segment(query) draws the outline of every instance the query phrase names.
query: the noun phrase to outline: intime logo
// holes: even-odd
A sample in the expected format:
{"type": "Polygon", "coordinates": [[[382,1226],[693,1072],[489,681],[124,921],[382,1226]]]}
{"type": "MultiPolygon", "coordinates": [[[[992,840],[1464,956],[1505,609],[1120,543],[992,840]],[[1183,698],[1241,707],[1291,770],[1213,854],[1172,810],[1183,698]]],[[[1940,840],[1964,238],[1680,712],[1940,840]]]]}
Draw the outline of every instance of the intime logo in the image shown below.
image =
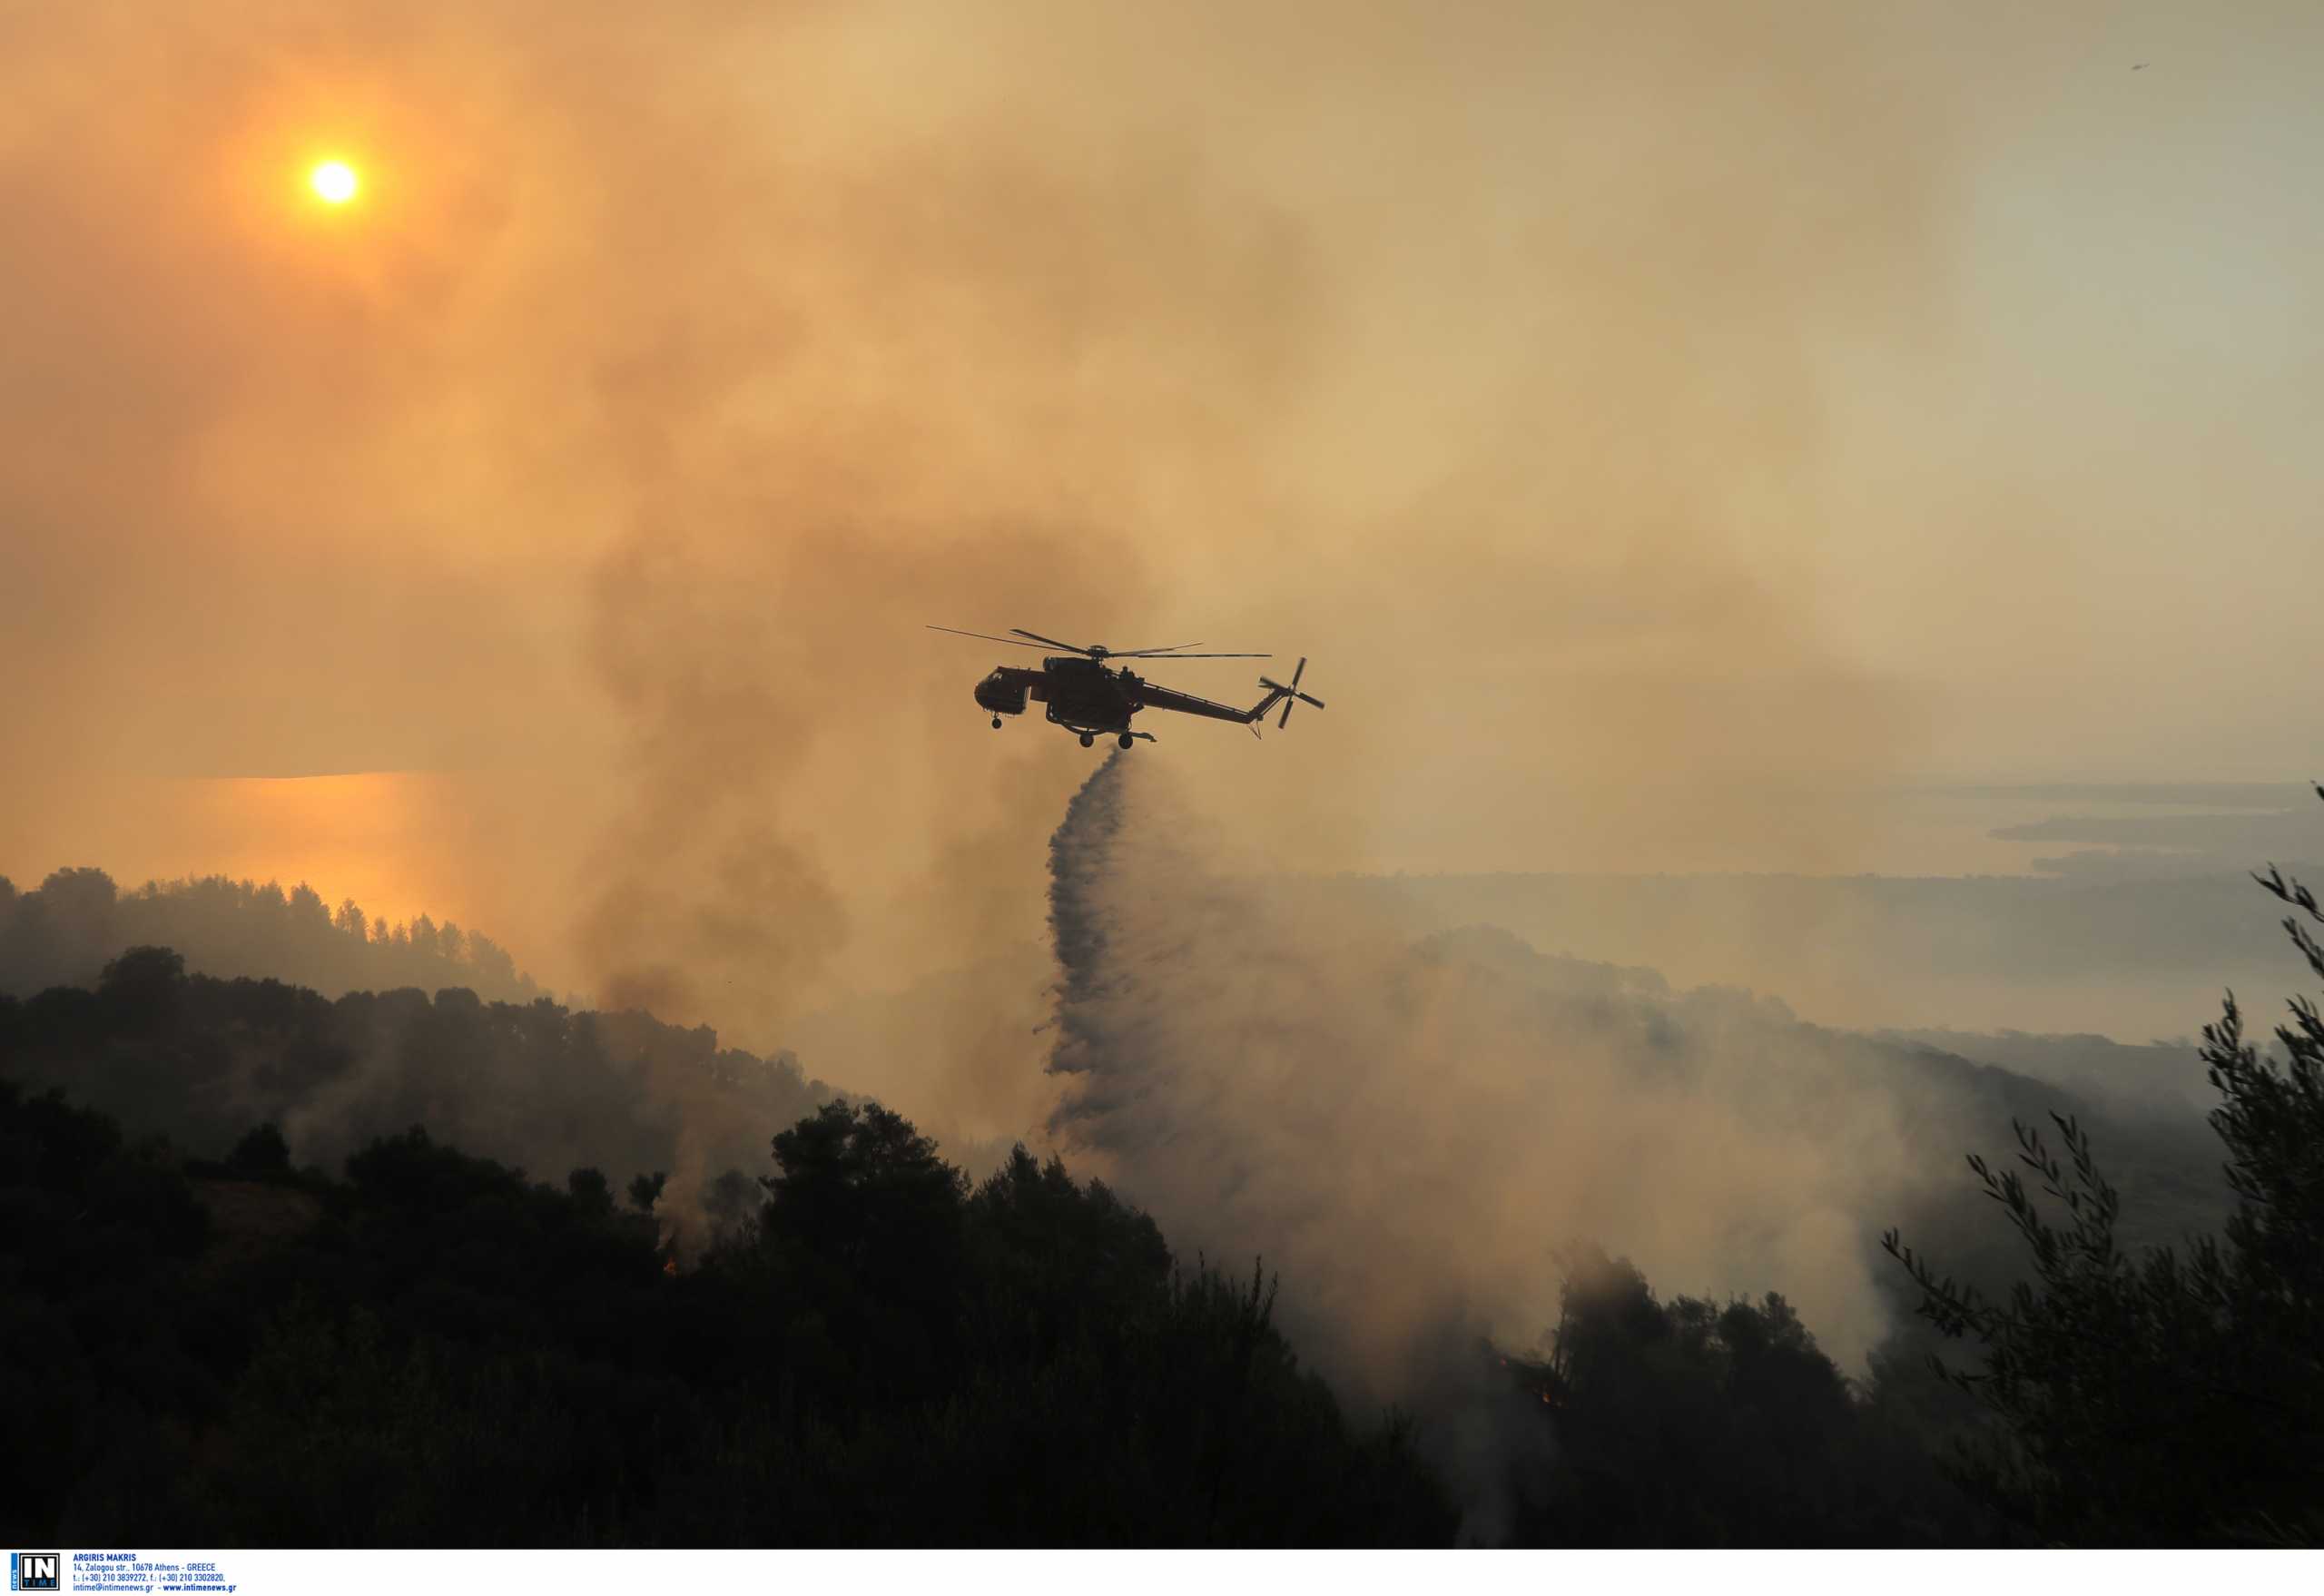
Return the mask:
{"type": "Polygon", "coordinates": [[[60,1555],[55,1552],[16,1552],[11,1554],[11,1591],[60,1591],[60,1555]]]}

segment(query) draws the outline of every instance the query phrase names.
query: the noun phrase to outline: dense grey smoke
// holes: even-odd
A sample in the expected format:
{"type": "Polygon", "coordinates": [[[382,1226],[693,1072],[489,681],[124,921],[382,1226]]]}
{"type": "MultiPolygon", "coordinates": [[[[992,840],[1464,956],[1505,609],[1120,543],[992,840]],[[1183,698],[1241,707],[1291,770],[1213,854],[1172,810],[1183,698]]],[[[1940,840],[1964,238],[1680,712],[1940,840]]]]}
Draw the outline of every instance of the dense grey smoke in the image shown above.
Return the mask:
{"type": "Polygon", "coordinates": [[[2024,1084],[1952,1059],[1806,1025],[1777,1002],[1718,988],[1675,992],[1651,972],[1542,956],[1507,932],[1477,929],[1413,941],[1345,901],[1322,909],[1219,870],[1216,821],[1199,813],[1158,761],[1116,754],[1077,793],[1052,842],[1051,918],[1060,976],[1050,1069],[1063,1079],[1055,1138],[1151,1208],[1182,1253],[1259,1250],[1282,1276],[1294,1339],[1354,1401],[1401,1402],[1433,1415],[1440,1455],[1488,1514],[1502,1472],[1488,1392],[1472,1381],[1482,1338],[1527,1348],[1556,1320],[1562,1249],[1587,1241],[1627,1256],[1669,1289],[1728,1296],[1780,1291],[1844,1368],[1856,1372],[1893,1324],[1874,1237],[1955,1187],[1960,1150],[2004,1139],[2010,1113],[2039,1114],[2024,1084]]]}
{"type": "Polygon", "coordinates": [[[1583,1235],[1633,1253],[1652,1277],[1698,1286],[1784,1289],[1842,1350],[1860,1352],[1880,1327],[1856,1235],[1869,1171],[1912,1162],[1890,1096],[1834,1059],[1770,1057],[1786,1018],[1736,994],[1725,1014],[1596,968],[1540,960],[1512,940],[1482,936],[1410,945],[1382,921],[1307,917],[1216,872],[1188,841],[1201,831],[1156,764],[1117,755],[1078,793],[1054,845],[1053,919],[1062,977],[1052,1069],[1070,1078],[1052,1127],[1060,1140],[1102,1152],[1174,1236],[1197,1245],[1261,1245],[1350,1344],[1331,1354],[1342,1364],[1388,1376],[1411,1334],[1455,1305],[1484,1328],[1531,1335],[1554,1316],[1553,1248],[1583,1235]]]}
{"type": "Polygon", "coordinates": [[[1397,1147],[1365,1023],[1379,1015],[1347,986],[1378,971],[1357,949],[1302,949],[1265,921],[1248,894],[1199,871],[1174,841],[1172,816],[1147,796],[1148,762],[1113,754],[1077,792],[1051,843],[1051,919],[1060,978],[1051,1069],[1072,1079],[1050,1128],[1061,1142],[1099,1151],[1157,1212],[1180,1249],[1256,1246],[1296,1282],[1289,1328],[1356,1400],[1423,1402],[1440,1425],[1427,1439],[1471,1505],[1472,1538],[1495,1540],[1509,1454],[1541,1430],[1522,1424],[1521,1399],[1490,1378],[1477,1302],[1443,1286],[1423,1256],[1433,1242],[1423,1209],[1439,1171],[1413,1167],[1401,1151],[1433,1162],[1433,1149],[1397,1147]]]}
{"type": "MultiPolygon", "coordinates": [[[[1039,851],[1078,749],[988,731],[966,695],[991,652],[918,631],[928,620],[1132,645],[1194,638],[1305,653],[1375,711],[1248,778],[1290,863],[1342,868],[1449,858],[1544,811],[1609,848],[1679,832],[1705,861],[1846,864],[1855,832],[1824,803],[1750,779],[1886,775],[1916,723],[1911,687],[1858,669],[1794,566],[1817,547],[1818,388],[1801,351],[1926,322],[1935,271],[1923,233],[1945,189],[1936,96],[1875,75],[1891,43],[1846,8],[1732,26],[1763,68],[1606,0],[1482,11],[1449,26],[1435,7],[976,7],[563,6],[351,3],[310,17],[277,0],[222,0],[195,19],[123,5],[41,8],[8,24],[0,187],[25,221],[0,283],[27,310],[23,354],[0,387],[0,584],[24,592],[26,624],[0,637],[34,766],[0,795],[0,871],[89,860],[128,873],[295,871],[264,794],[236,791],[218,820],[108,794],[132,777],[297,775],[320,840],[294,868],[403,916],[419,905],[495,929],[545,981],[766,1046],[832,990],[876,991],[1040,935],[1039,851]],[[301,182],[314,143],[342,143],[369,175],[363,202],[324,215],[301,182]],[[155,192],[153,149],[177,152],[184,176],[155,192]]],[[[1238,753],[1227,741],[1168,731],[1170,755],[1200,770],[1238,753]]],[[[948,1072],[940,1030],[920,1038],[931,1090],[968,1095],[948,1072]]],[[[1188,688],[1229,693],[1226,666],[1188,667],[1188,688]]]]}
{"type": "Polygon", "coordinates": [[[766,1167],[769,1137],[833,1095],[786,1053],[763,1058],[722,1045],[714,1031],[665,1025],[644,1014],[575,1011],[547,1000],[487,1002],[465,987],[349,992],[334,1000],[271,980],[189,975],[175,951],[140,946],[111,961],[90,988],[54,988],[20,1000],[0,994],[0,1075],[34,1096],[50,1089],[117,1118],[134,1137],[159,1137],[186,1157],[218,1158],[261,1122],[278,1128],[295,1163],[335,1171],[369,1142],[419,1127],[437,1140],[558,1183],[576,1168],[596,1167],[619,1187],[636,1175],[667,1174],[656,1207],[684,1251],[710,1241],[723,1191],[753,1192],[749,1177],[766,1167]]]}
{"type": "MultiPolygon", "coordinates": [[[[1291,760],[1247,761],[1244,740],[1167,731],[1168,757],[1197,779],[1237,779],[1278,863],[1306,870],[1857,871],[1879,857],[1894,817],[1854,793],[1925,764],[1996,773],[2063,757],[2066,724],[2108,765],[2241,751],[2296,693],[2284,597],[2311,589],[2299,404],[2279,402],[2280,337],[2221,338],[2177,251],[2057,254],[2108,222],[2083,203],[2118,180],[2125,246],[2188,235],[2291,295],[2312,208],[2242,204],[2237,183],[2308,167],[2309,13],[2196,26],[2168,73],[2095,70],[2083,16],[1991,5],[1904,14],[1828,0],[1686,12],[1586,0],[1521,5],[896,4],[856,7],[221,0],[201,6],[9,6],[0,23],[1,299],[20,309],[0,385],[0,665],[19,761],[0,790],[0,870],[31,882],[56,864],[330,882],[374,911],[488,925],[546,982],[776,1048],[803,1009],[908,984],[1040,937],[1039,851],[1078,749],[987,730],[966,694],[991,654],[917,631],[928,620],[1136,645],[1189,638],[1314,655],[1322,696],[1353,704],[1291,760]],[[363,168],[363,199],[326,211],[303,179],[325,152],[363,168]],[[2150,339],[2084,317],[2128,303],[2161,318],[2150,339]],[[2222,567],[2195,523],[2252,542],[2222,567]],[[2219,626],[2191,590],[2253,623],[2219,626]]],[[[1014,1020],[1018,978],[1002,1011],[958,1003],[911,1038],[922,1091],[973,1108],[1007,1076],[1000,1048],[956,1068],[946,1039],[1014,1020]]],[[[1854,922],[1809,901],[1786,937],[1755,925],[1698,943],[1830,948],[1854,922]]],[[[1749,974],[1828,1012],[1815,954],[1749,974]]],[[[1229,692],[1226,666],[1188,667],[1187,687],[1229,692]]]]}

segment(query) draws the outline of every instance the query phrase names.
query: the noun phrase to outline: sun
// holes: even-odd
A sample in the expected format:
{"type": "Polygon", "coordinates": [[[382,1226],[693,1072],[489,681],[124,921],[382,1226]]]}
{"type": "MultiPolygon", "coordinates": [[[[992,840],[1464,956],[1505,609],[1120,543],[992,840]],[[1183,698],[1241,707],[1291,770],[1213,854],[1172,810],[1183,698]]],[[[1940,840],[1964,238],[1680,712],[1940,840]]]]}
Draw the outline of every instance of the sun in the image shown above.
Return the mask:
{"type": "Polygon", "coordinates": [[[310,187],[325,202],[334,205],[345,204],[354,197],[359,185],[358,173],[345,163],[333,160],[316,164],[309,175],[310,187]]]}

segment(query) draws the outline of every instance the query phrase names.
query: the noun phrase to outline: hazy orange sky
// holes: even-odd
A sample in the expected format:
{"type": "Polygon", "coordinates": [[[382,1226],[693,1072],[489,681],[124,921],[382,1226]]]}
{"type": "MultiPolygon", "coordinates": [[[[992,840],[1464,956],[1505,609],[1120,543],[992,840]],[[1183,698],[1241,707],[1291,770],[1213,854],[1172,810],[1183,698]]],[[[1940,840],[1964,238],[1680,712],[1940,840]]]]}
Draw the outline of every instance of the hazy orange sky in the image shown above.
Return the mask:
{"type": "MultiPolygon", "coordinates": [[[[559,984],[691,982],[671,1007],[775,1021],[821,978],[940,963],[1038,930],[1040,844],[1090,755],[1045,727],[990,732],[967,693],[998,652],[921,624],[1303,653],[1329,710],[1263,744],[1216,724],[1153,728],[1243,850],[1295,868],[1899,869],[1896,827],[1856,793],[1910,780],[2310,776],[2324,390],[2323,12],[2284,5],[1361,5],[280,4],[0,7],[0,297],[12,312],[0,390],[0,675],[8,685],[0,869],[27,885],[55,866],[312,876],[322,891],[480,924],[559,984]],[[305,177],[326,156],[362,172],[353,203],[321,206],[305,177]]],[[[1256,693],[1241,661],[1168,678],[1227,699],[1256,693]]]]}

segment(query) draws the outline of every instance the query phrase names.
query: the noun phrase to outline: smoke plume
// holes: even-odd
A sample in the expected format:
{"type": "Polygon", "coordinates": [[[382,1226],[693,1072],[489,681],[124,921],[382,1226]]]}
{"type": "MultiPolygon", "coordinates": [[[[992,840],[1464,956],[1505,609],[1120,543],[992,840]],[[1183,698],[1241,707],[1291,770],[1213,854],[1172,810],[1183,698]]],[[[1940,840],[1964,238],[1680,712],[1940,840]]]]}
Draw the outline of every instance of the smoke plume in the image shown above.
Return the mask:
{"type": "MultiPolygon", "coordinates": [[[[1086,757],[1065,738],[989,731],[968,695],[995,655],[921,624],[1304,654],[1331,713],[1294,727],[1291,758],[1214,725],[1156,728],[1196,791],[1236,789],[1251,844],[1290,870],[1856,870],[1883,821],[1860,800],[1950,734],[1960,764],[2055,758],[2062,724],[2118,758],[2256,745],[2300,708],[2290,620],[2315,552],[2295,328],[2314,216],[2309,170],[2308,19],[2184,23],[2169,72],[2096,65],[2083,10],[1796,4],[1677,9],[1605,0],[1533,5],[784,5],[93,0],[0,8],[0,299],[15,310],[0,389],[0,673],[15,760],[0,793],[0,873],[99,863],[127,882],[226,869],[491,928],[545,984],[777,1049],[803,1010],[1032,948],[1019,972],[883,1038],[897,1103],[946,1102],[997,1134],[1040,1115],[1001,1039],[1040,976],[1042,844],[1086,757]],[[303,181],[324,153],[364,171],[358,203],[327,212],[303,181]],[[2182,282],[2198,257],[2256,314],[2218,322],[2182,282]]],[[[1756,949],[1829,941],[1807,913],[1731,933],[1756,949]]],[[[1226,662],[1167,679],[1216,697],[1249,683],[1226,662]]]]}
{"type": "Polygon", "coordinates": [[[1078,791],[1051,843],[1051,917],[1060,975],[1051,1068],[1064,1088],[1051,1127],[1061,1145],[1095,1158],[1185,1250],[1260,1249],[1283,1276],[1297,1343],[1358,1403],[1398,1401],[1440,1416],[1437,1442],[1488,1517],[1503,1462],[1481,1341],[1526,1348],[1556,1321],[1560,1249],[1585,1239],[1628,1255],[1670,1288],[1709,1294],[1783,1292],[1844,1367],[1856,1367],[1886,1326],[1866,1227],[1923,1189],[1963,1117],[1859,1049],[1797,1023],[1778,1006],[1734,992],[1671,993],[1648,973],[1542,958],[1502,932],[1472,932],[1412,945],[1362,914],[1305,914],[1245,875],[1222,873],[1210,838],[1224,829],[1150,756],[1116,754],[1078,791]]]}

